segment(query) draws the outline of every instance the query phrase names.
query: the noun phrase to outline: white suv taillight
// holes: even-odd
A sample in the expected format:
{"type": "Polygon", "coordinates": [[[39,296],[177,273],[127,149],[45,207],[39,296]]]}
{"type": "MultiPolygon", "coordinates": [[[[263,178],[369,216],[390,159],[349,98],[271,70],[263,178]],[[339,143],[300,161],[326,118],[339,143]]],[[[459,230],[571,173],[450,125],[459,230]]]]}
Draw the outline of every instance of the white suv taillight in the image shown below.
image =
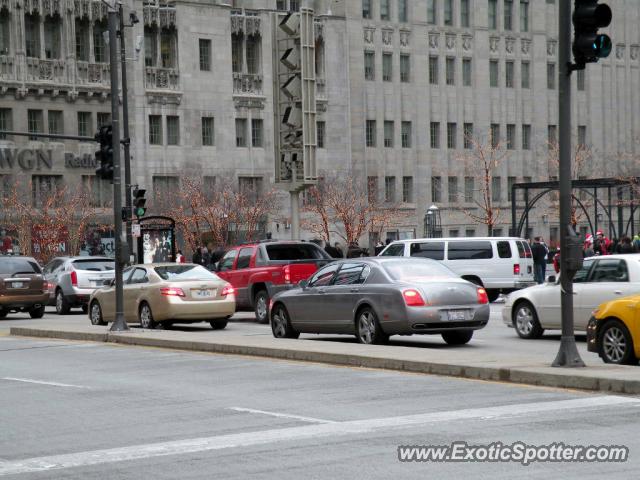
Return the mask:
{"type": "Polygon", "coordinates": [[[520,273],[520,265],[518,264],[514,264],[513,267],[513,274],[515,275],[519,275],[520,273]]]}

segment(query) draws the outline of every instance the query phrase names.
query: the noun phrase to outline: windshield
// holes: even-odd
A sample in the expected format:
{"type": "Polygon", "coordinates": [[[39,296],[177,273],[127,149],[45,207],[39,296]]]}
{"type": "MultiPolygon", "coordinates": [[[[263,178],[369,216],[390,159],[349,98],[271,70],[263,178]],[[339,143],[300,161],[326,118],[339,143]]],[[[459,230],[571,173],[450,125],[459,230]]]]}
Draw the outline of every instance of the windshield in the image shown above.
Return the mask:
{"type": "Polygon", "coordinates": [[[41,272],[40,266],[33,259],[21,258],[12,258],[4,257],[0,259],[0,274],[6,274],[13,275],[17,273],[32,274],[40,274],[41,272]]]}
{"type": "Polygon", "coordinates": [[[410,261],[395,261],[383,263],[383,267],[393,280],[409,281],[431,281],[439,279],[454,279],[459,277],[448,268],[434,261],[420,261],[414,258],[410,261]]]}
{"type": "Polygon", "coordinates": [[[101,260],[92,260],[88,259],[86,260],[77,260],[72,263],[74,268],[77,270],[94,271],[111,271],[115,269],[115,261],[107,259],[101,260]]]}
{"type": "Polygon", "coordinates": [[[170,266],[155,267],[154,269],[157,274],[164,280],[176,281],[177,280],[219,280],[219,277],[205,268],[199,265],[172,265],[170,266]]]}
{"type": "Polygon", "coordinates": [[[310,259],[331,259],[325,252],[315,245],[311,244],[275,244],[273,245],[267,245],[266,248],[267,253],[270,260],[279,261],[303,260],[310,259]]]}

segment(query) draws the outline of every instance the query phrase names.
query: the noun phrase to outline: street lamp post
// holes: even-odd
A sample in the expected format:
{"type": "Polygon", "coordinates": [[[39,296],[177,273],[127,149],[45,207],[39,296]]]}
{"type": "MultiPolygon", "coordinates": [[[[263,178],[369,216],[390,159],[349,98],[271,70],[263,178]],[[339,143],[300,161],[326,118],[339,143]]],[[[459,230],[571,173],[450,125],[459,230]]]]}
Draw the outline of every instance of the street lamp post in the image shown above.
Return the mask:
{"type": "Polygon", "coordinates": [[[438,207],[433,203],[428,209],[425,215],[425,237],[430,238],[439,237],[441,229],[441,222],[440,211],[438,207]]]}

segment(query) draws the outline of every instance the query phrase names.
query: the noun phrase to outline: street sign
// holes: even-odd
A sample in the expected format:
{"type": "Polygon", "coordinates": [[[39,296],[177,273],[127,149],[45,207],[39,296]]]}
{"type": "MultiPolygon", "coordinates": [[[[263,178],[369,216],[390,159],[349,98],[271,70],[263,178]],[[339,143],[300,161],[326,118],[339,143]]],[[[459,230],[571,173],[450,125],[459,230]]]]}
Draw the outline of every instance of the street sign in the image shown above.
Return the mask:
{"type": "Polygon", "coordinates": [[[139,238],[141,235],[141,228],[140,224],[135,223],[131,225],[132,235],[134,237],[139,238]]]}

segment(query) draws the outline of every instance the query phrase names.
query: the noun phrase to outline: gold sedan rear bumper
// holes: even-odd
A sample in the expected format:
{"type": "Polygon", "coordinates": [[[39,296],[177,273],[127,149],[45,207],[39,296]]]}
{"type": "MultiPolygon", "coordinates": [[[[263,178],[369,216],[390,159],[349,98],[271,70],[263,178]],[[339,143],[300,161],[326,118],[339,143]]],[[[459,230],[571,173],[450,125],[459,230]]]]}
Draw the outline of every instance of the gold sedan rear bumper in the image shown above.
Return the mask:
{"type": "Polygon", "coordinates": [[[208,320],[228,317],[235,313],[236,305],[235,298],[231,296],[231,298],[216,300],[198,301],[190,300],[186,301],[178,297],[166,297],[156,306],[152,305],[153,316],[155,321],[174,320],[208,320]]]}

